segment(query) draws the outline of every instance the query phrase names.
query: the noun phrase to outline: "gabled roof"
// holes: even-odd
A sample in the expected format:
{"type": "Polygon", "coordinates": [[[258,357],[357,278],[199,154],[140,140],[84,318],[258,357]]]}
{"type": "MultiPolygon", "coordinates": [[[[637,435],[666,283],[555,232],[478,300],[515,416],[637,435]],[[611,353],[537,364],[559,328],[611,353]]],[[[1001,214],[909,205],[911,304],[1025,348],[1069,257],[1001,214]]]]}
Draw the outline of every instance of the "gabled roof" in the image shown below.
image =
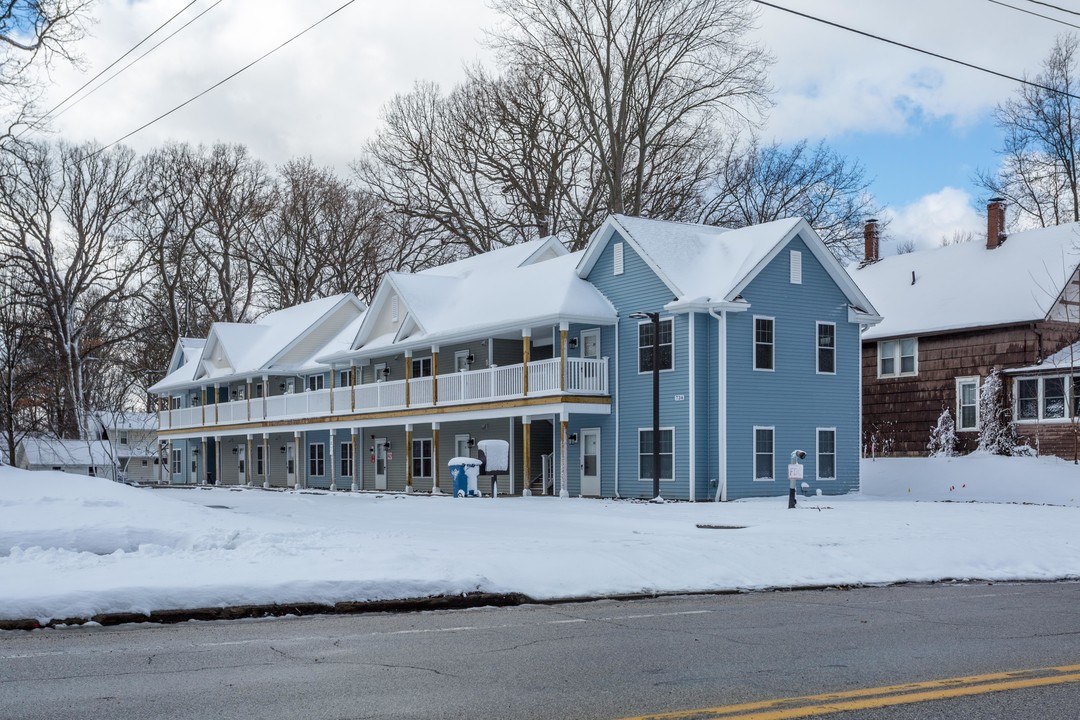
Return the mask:
{"type": "Polygon", "coordinates": [[[1077,223],[1025,231],[1010,235],[1004,243],[993,250],[976,241],[884,258],[852,272],[853,277],[884,317],[884,321],[863,335],[864,340],[941,332],[1044,320],[1053,309],[1080,261],[1080,237],[1077,223]]]}
{"type": "MultiPolygon", "coordinates": [[[[200,380],[250,375],[271,368],[275,361],[314,331],[340,307],[351,304],[362,317],[365,306],[353,293],[344,293],[273,312],[252,323],[214,323],[196,362],[185,365],[150,388],[151,392],[158,393],[186,387],[200,380]],[[219,349],[226,359],[225,367],[214,366],[209,360],[219,349]],[[196,369],[189,373],[188,369],[193,363],[196,369]]],[[[321,348],[314,354],[322,354],[321,348]]]]}
{"type": "Polygon", "coordinates": [[[156,430],[158,423],[157,414],[151,412],[129,411],[93,411],[93,415],[102,428],[106,430],[156,430]]]}
{"type": "Polygon", "coordinates": [[[707,306],[733,302],[754,277],[796,237],[800,237],[867,322],[875,322],[875,309],[807,222],[800,218],[789,218],[736,229],[730,229],[707,225],[654,220],[623,215],[611,215],[595,233],[578,266],[578,275],[586,278],[615,232],[627,242],[669,288],[676,299],[674,306],[696,304],[707,306]]]}
{"type": "Polygon", "coordinates": [[[473,275],[482,275],[495,270],[522,267],[554,257],[565,255],[569,252],[556,236],[548,237],[499,248],[421,271],[415,274],[425,276],[429,275],[452,276],[461,278],[473,275]]]}
{"type": "Polygon", "coordinates": [[[66,465],[99,466],[112,464],[111,448],[106,441],[91,441],[29,436],[20,441],[23,456],[29,466],[62,466],[66,465]]]}

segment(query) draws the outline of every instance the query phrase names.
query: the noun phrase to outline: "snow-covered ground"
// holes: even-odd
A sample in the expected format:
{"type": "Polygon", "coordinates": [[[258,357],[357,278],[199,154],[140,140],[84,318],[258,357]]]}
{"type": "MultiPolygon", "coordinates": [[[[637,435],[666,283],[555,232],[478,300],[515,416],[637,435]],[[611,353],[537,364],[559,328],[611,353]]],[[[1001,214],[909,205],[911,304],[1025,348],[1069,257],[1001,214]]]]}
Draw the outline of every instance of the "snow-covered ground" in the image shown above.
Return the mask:
{"type": "Polygon", "coordinates": [[[786,497],[726,503],[651,503],[542,497],[489,499],[210,488],[140,489],[97,479],[47,472],[29,473],[0,466],[0,618],[69,618],[105,613],[272,603],[356,601],[473,592],[520,592],[538,598],[645,592],[736,589],[970,578],[1005,580],[1080,578],[1080,467],[1056,459],[977,457],[863,461],[863,493],[839,497],[800,498],[798,508],[788,511],[786,497]]]}

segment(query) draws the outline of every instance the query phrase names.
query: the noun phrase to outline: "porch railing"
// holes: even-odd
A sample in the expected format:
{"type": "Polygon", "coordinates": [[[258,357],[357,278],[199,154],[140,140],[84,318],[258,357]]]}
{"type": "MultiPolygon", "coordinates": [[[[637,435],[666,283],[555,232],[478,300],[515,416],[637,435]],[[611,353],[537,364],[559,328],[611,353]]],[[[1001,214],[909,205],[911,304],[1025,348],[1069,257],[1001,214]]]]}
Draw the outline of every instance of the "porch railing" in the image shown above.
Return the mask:
{"type": "MultiPolygon", "coordinates": [[[[494,400],[525,398],[524,363],[413,379],[303,392],[250,399],[250,420],[254,421],[331,416],[331,394],[333,394],[333,415],[380,410],[391,410],[416,407],[449,406],[494,400]],[[409,398],[406,404],[405,383],[409,383],[409,398]],[[437,382],[437,399],[432,391],[437,382]]],[[[595,359],[567,358],[564,391],[560,358],[528,362],[528,396],[547,396],[565,394],[608,395],[608,358],[595,359]]],[[[243,423],[249,420],[249,401],[240,401],[161,411],[159,415],[160,427],[166,429],[202,426],[209,425],[215,424],[215,406],[218,425],[243,423]]]]}

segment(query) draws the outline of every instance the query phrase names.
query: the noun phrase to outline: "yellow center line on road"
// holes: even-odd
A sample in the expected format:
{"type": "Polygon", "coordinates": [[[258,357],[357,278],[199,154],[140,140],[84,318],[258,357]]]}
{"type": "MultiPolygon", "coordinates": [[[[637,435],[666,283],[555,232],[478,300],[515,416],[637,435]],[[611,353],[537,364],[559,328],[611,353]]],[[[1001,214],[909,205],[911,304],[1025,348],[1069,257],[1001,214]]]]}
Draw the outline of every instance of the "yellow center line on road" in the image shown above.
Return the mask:
{"type": "Polygon", "coordinates": [[[733,705],[652,714],[632,717],[622,720],[711,720],[723,718],[742,720],[784,720],[856,710],[861,710],[1051,685],[1080,682],[1080,664],[943,679],[813,695],[778,699],[733,705]]]}

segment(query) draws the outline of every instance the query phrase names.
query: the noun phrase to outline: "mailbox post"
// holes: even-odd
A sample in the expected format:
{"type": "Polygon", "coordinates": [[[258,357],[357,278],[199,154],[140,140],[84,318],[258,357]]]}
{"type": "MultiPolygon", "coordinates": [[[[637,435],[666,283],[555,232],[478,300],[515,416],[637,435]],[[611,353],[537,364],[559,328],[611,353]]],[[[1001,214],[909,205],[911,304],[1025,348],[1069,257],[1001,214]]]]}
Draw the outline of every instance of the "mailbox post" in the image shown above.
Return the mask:
{"type": "Polygon", "coordinates": [[[790,462],[788,468],[789,489],[788,508],[791,509],[796,507],[796,481],[800,481],[804,478],[803,471],[803,466],[798,461],[806,457],[806,453],[801,450],[796,450],[791,453],[790,462]]]}

